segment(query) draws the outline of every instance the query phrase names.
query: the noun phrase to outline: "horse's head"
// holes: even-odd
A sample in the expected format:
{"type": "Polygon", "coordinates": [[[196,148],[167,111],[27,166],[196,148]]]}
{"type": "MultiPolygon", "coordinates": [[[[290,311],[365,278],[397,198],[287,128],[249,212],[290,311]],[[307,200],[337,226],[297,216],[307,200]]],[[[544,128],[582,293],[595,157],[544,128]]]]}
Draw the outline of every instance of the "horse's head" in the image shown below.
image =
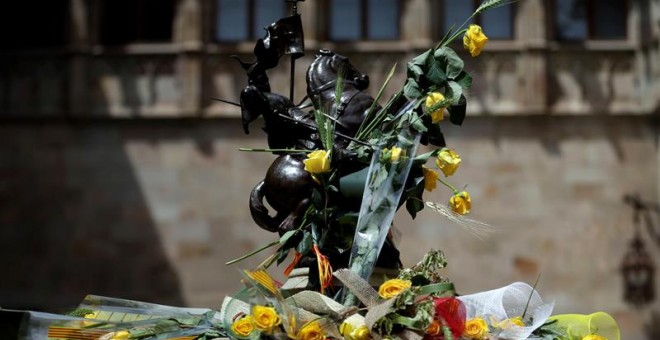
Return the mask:
{"type": "Polygon", "coordinates": [[[315,59],[309,67],[307,71],[307,91],[310,98],[314,98],[316,94],[330,89],[334,90],[340,71],[343,76],[345,86],[351,86],[358,90],[365,90],[369,85],[369,78],[352,65],[347,57],[328,50],[321,50],[315,55],[315,59]]]}

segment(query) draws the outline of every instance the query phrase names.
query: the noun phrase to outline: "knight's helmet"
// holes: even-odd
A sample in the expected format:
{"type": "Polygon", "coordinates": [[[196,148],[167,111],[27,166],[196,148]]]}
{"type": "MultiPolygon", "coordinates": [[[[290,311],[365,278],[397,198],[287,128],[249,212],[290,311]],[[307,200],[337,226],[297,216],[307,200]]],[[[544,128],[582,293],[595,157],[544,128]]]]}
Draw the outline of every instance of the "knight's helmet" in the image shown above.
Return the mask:
{"type": "Polygon", "coordinates": [[[266,27],[266,33],[264,37],[258,40],[254,48],[254,54],[257,61],[249,62],[245,62],[241,60],[236,56],[232,56],[238,60],[243,68],[248,74],[250,80],[263,76],[266,70],[271,69],[277,66],[280,58],[285,55],[289,55],[294,59],[298,59],[304,55],[304,37],[301,17],[298,13],[294,15],[282,18],[266,27]]]}

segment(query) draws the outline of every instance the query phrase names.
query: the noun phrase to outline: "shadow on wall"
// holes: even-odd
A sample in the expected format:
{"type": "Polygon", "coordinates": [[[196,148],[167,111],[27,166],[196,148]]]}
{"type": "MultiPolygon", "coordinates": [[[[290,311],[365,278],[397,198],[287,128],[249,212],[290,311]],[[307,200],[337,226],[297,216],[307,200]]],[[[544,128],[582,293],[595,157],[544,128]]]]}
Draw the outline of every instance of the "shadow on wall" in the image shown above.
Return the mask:
{"type": "MultiPolygon", "coordinates": [[[[182,305],[183,301],[178,277],[165,253],[154,221],[127,154],[124,149],[123,125],[101,120],[78,124],[67,122],[66,118],[77,108],[84,115],[90,114],[89,104],[94,102],[108,111],[113,98],[93,96],[95,90],[84,88],[94,82],[87,79],[74,89],[70,83],[83,74],[93,71],[92,65],[82,64],[72,70],[72,59],[58,52],[70,43],[69,0],[54,0],[44,3],[43,11],[34,11],[32,3],[14,2],[0,14],[2,31],[3,46],[0,56],[0,129],[0,266],[0,307],[9,308],[54,311],[77,306],[87,293],[167,304],[182,305]],[[36,21],[42,33],[31,34],[33,26],[36,21]],[[77,97],[68,92],[79,90],[81,94],[77,97]]],[[[133,110],[141,89],[132,83],[124,83],[122,88],[126,106],[133,110]]],[[[130,29],[128,22],[119,27],[130,29]]]]}
{"type": "Polygon", "coordinates": [[[158,303],[179,305],[183,304],[178,277],[166,257],[140,188],[124,150],[120,127],[113,124],[100,124],[83,126],[55,123],[39,125],[31,123],[4,124],[0,129],[3,141],[0,146],[0,244],[0,266],[3,270],[0,282],[0,307],[9,308],[54,311],[74,307],[89,293],[158,303]]]}
{"type": "Polygon", "coordinates": [[[646,330],[647,336],[649,340],[654,339],[660,339],[660,310],[656,310],[652,312],[651,311],[651,315],[650,319],[646,325],[646,330]]]}

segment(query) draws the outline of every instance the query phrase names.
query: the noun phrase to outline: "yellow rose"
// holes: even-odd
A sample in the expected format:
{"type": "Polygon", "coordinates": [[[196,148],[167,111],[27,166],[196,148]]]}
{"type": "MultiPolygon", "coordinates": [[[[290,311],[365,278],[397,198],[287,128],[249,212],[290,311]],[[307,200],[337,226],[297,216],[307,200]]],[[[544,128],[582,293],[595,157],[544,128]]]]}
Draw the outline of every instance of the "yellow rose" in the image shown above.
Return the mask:
{"type": "Polygon", "coordinates": [[[588,335],[582,338],[581,340],[608,340],[608,339],[602,336],[593,334],[592,335],[588,335]]]}
{"type": "Polygon", "coordinates": [[[237,320],[233,323],[231,327],[231,331],[235,334],[239,336],[246,337],[250,335],[254,331],[253,318],[248,315],[237,320]]]}
{"type": "Polygon", "coordinates": [[[390,149],[386,148],[387,149],[384,149],[381,155],[381,160],[384,161],[388,161],[391,163],[395,163],[399,161],[402,155],[402,149],[398,147],[394,146],[390,149]]]}
{"type": "Polygon", "coordinates": [[[367,340],[371,338],[371,336],[368,328],[365,324],[356,328],[349,323],[343,322],[340,327],[340,332],[344,337],[344,339],[349,340],[367,340]]]}
{"type": "Polygon", "coordinates": [[[318,321],[312,321],[303,326],[299,332],[297,336],[297,340],[325,340],[325,335],[323,329],[318,321]]]}
{"type": "Polygon", "coordinates": [[[470,25],[467,31],[464,36],[463,40],[464,48],[468,50],[473,58],[474,57],[478,56],[488,40],[488,37],[483,33],[482,28],[478,25],[470,25]]]}
{"type": "Polygon", "coordinates": [[[502,329],[508,329],[514,326],[523,327],[525,326],[521,316],[511,318],[503,320],[503,321],[496,324],[495,327],[502,329]]]}
{"type": "Polygon", "coordinates": [[[465,330],[462,336],[469,338],[469,339],[480,340],[486,339],[488,335],[489,331],[488,326],[485,320],[478,317],[473,319],[467,320],[465,326],[465,330]]]}
{"type": "Polygon", "coordinates": [[[278,326],[281,322],[281,320],[275,309],[272,307],[263,306],[259,305],[255,305],[252,309],[252,321],[255,327],[259,330],[267,333],[271,331],[273,327],[278,326]]]}
{"type": "Polygon", "coordinates": [[[453,195],[450,200],[449,203],[450,208],[455,212],[461,215],[464,215],[469,213],[471,209],[471,199],[468,193],[463,191],[453,195]]]}
{"type": "Polygon", "coordinates": [[[424,189],[430,192],[434,190],[436,188],[437,182],[439,175],[436,171],[430,169],[425,166],[422,167],[424,179],[424,189]]]}
{"type": "Polygon", "coordinates": [[[437,320],[433,320],[426,330],[426,334],[433,336],[436,336],[440,334],[442,330],[442,328],[440,324],[437,320]]]}
{"type": "Polygon", "coordinates": [[[304,170],[305,170],[312,174],[319,174],[328,172],[330,169],[330,161],[328,152],[324,150],[317,150],[312,152],[307,155],[307,159],[303,161],[305,165],[304,170]]]}
{"type": "Polygon", "coordinates": [[[371,338],[371,336],[364,317],[358,314],[354,314],[344,320],[340,326],[339,330],[346,340],[367,340],[371,338]]]}
{"type": "Polygon", "coordinates": [[[440,152],[437,157],[436,162],[437,167],[441,170],[446,177],[452,176],[458,168],[461,162],[461,158],[455,151],[451,149],[443,148],[440,152]]]}
{"type": "Polygon", "coordinates": [[[117,331],[106,335],[101,338],[103,338],[111,340],[125,340],[130,338],[130,333],[127,331],[117,331]]]}
{"type": "Polygon", "coordinates": [[[429,112],[432,108],[440,103],[446,99],[443,94],[439,92],[431,92],[427,97],[425,103],[427,113],[432,117],[432,123],[437,123],[443,120],[444,116],[444,111],[447,106],[443,106],[431,112],[429,112]]]}
{"type": "Polygon", "coordinates": [[[403,291],[410,288],[412,285],[411,281],[407,280],[395,279],[391,279],[380,285],[378,293],[381,298],[387,299],[395,297],[403,291]]]}
{"type": "MultiPolygon", "coordinates": [[[[96,318],[100,312],[98,311],[94,311],[90,313],[84,315],[83,318],[88,319],[96,319],[96,318]]],[[[96,321],[83,321],[81,322],[83,326],[89,326],[94,324],[98,322],[96,321]]]]}
{"type": "Polygon", "coordinates": [[[348,340],[366,340],[371,339],[371,336],[368,327],[364,325],[355,330],[350,333],[348,340]]]}
{"type": "Polygon", "coordinates": [[[95,319],[99,313],[99,311],[94,311],[90,313],[84,315],[84,318],[89,319],[95,319]]]}

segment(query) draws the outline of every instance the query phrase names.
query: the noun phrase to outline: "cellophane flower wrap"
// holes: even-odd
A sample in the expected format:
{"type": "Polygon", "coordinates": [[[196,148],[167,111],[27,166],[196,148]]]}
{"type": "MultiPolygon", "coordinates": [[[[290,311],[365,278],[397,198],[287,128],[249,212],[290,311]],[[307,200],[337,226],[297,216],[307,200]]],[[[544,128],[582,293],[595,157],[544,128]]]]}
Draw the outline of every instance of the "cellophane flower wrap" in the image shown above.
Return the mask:
{"type": "MultiPolygon", "coordinates": [[[[370,277],[376,262],[389,231],[394,217],[399,207],[401,197],[419,144],[420,134],[408,127],[404,127],[392,142],[380,144],[373,152],[372,158],[368,173],[351,253],[349,264],[350,269],[365,280],[370,277]]],[[[411,110],[414,104],[410,103],[400,110],[404,111],[411,110]]]]}

